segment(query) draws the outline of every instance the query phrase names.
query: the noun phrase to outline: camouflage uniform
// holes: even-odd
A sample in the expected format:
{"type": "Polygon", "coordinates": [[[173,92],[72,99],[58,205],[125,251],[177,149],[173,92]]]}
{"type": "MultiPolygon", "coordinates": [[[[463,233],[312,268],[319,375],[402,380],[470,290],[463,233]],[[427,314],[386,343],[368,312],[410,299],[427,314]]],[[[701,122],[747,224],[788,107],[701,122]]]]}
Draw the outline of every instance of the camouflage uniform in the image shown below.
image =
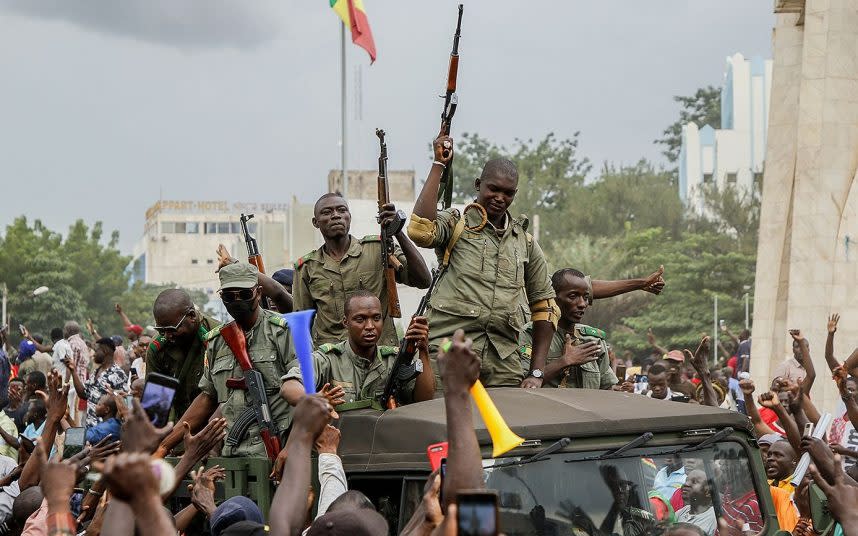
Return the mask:
{"type": "MultiPolygon", "coordinates": [[[[381,264],[382,244],[379,235],[368,235],[360,240],[352,236],[349,248],[342,260],[337,262],[325,252],[324,246],[305,255],[296,262],[293,283],[293,296],[294,310],[316,309],[312,332],[314,345],[329,343],[336,344],[348,338],[348,333],[343,325],[344,307],[347,297],[359,290],[367,290],[378,296],[382,304],[384,320],[380,343],[394,346],[399,344],[393,319],[387,316],[387,291],[381,264]]],[[[403,266],[396,273],[396,281],[409,286],[407,259],[397,243],[394,254],[403,266]]]]}
{"type": "MultiPolygon", "coordinates": [[[[280,315],[260,308],[257,323],[245,333],[248,353],[254,369],[259,371],[263,377],[272,417],[281,432],[285,432],[291,422],[290,406],[279,394],[281,380],[295,356],[291,336],[285,321],[280,315]]],[[[209,331],[207,338],[207,348],[205,352],[205,367],[199,387],[202,391],[216,399],[227,422],[227,434],[248,405],[247,390],[231,389],[226,386],[227,379],[231,377],[242,378],[243,372],[225,341],[220,335],[220,326],[209,331]]],[[[266,451],[261,439],[258,425],[254,423],[237,447],[233,448],[225,445],[222,454],[226,457],[249,456],[266,456],[266,451]]]]}
{"type": "MultiPolygon", "coordinates": [[[[596,360],[581,365],[568,367],[558,376],[543,382],[543,387],[558,387],[600,389],[609,389],[618,383],[617,378],[611,367],[608,351],[609,347],[605,340],[606,334],[602,330],[581,324],[576,324],[571,332],[558,327],[551,341],[546,360],[546,365],[562,357],[565,349],[565,337],[568,332],[572,337],[573,345],[579,345],[591,341],[598,341],[601,347],[596,360]]],[[[532,345],[533,326],[530,322],[521,334],[520,341],[521,345],[522,365],[525,369],[529,368],[532,345]]]]}
{"type": "Polygon", "coordinates": [[[219,324],[216,320],[202,315],[197,311],[200,316],[200,326],[191,344],[187,350],[183,350],[175,344],[171,344],[165,337],[159,336],[150,343],[145,359],[147,373],[154,372],[165,375],[175,377],[179,380],[179,387],[175,395],[173,406],[177,418],[182,416],[196,397],[200,392],[199,383],[203,373],[207,333],[219,324]]]}
{"type": "MultiPolygon", "coordinates": [[[[337,406],[338,410],[349,409],[352,405],[359,406],[361,402],[368,401],[377,402],[383,393],[390,373],[396,359],[398,348],[387,346],[377,346],[376,359],[370,361],[356,354],[347,340],[336,344],[322,344],[313,355],[313,361],[316,389],[320,390],[326,383],[344,388],[345,406],[337,406]]],[[[403,387],[401,394],[406,403],[412,401],[413,391],[416,382],[416,378],[403,387]]],[[[296,362],[283,379],[296,379],[303,382],[300,369],[296,362]]],[[[414,359],[419,363],[419,357],[414,359]]]]}
{"type": "MultiPolygon", "coordinates": [[[[430,327],[430,355],[438,389],[442,386],[437,366],[437,347],[460,327],[473,341],[473,349],[482,359],[480,379],[485,386],[518,386],[528,371],[521,366],[518,337],[530,318],[534,305],[552,302],[555,295],[550,282],[547,264],[540,246],[527,231],[528,218],[514,219],[507,213],[506,229],[498,230],[490,223],[479,229],[482,219],[478,210],[467,210],[464,215],[467,226],[454,245],[446,271],[437,284],[428,309],[428,319],[430,327]]],[[[460,215],[456,210],[439,211],[434,222],[413,215],[408,231],[411,238],[418,246],[435,248],[440,263],[460,215]]]]}

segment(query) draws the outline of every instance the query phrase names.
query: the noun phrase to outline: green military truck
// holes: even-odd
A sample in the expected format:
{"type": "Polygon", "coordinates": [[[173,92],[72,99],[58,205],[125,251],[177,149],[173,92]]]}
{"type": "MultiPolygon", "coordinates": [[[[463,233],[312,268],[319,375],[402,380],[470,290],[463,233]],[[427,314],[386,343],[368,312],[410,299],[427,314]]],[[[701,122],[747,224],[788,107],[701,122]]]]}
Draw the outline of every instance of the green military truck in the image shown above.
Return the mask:
{"type": "MultiPolygon", "coordinates": [[[[524,389],[506,388],[489,390],[492,398],[511,430],[528,441],[498,459],[492,459],[492,440],[475,408],[474,425],[483,455],[483,474],[486,487],[499,491],[501,529],[507,535],[606,535],[637,536],[653,534],[677,518],[674,506],[681,494],[673,467],[682,472],[703,471],[710,490],[714,512],[729,514],[758,505],[760,534],[775,535],[779,528],[759,450],[745,415],[706,406],[662,401],[625,393],[577,389],[524,389]]],[[[369,411],[351,412],[342,416],[340,453],[351,487],[367,494],[389,520],[392,535],[404,526],[421,499],[425,479],[430,470],[426,454],[427,445],[447,440],[444,401],[438,399],[385,412],[369,411]]],[[[814,510],[817,526],[830,527],[819,494],[815,494],[814,510]]]]}
{"type": "MultiPolygon", "coordinates": [[[[473,420],[483,457],[483,474],[486,487],[499,491],[500,527],[507,536],[528,535],[647,536],[676,521],[681,475],[670,474],[702,470],[712,498],[713,514],[758,511],[759,534],[771,536],[780,532],[760,454],[747,417],[738,413],[700,405],[661,401],[627,393],[578,389],[529,389],[501,388],[488,391],[511,430],[527,441],[496,460],[492,458],[492,439],[475,407],[473,420]]],[[[428,445],[447,440],[444,399],[436,399],[383,412],[369,409],[344,412],[338,424],[342,433],[340,452],[351,488],[366,493],[387,519],[393,535],[403,528],[420,501],[430,467],[426,453],[428,445]]],[[[228,469],[227,481],[218,489],[220,498],[242,494],[255,499],[267,515],[274,489],[267,477],[271,466],[265,458],[218,458],[209,460],[209,465],[220,464],[228,469]]],[[[824,497],[815,489],[812,498],[815,526],[830,534],[833,522],[825,511],[824,497]]]]}

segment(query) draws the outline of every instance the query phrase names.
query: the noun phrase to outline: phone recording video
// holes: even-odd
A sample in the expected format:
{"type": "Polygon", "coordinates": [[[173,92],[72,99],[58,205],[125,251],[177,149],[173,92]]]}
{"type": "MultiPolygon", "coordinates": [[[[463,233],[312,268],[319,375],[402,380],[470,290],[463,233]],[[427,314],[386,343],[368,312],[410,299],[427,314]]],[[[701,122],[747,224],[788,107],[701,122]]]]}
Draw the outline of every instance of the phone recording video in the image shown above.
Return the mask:
{"type": "Polygon", "coordinates": [[[498,494],[491,490],[461,491],[457,497],[457,524],[459,536],[496,536],[498,532],[498,494]]]}
{"type": "Polygon", "coordinates": [[[65,435],[65,439],[63,451],[63,458],[67,459],[79,453],[83,450],[85,443],[85,427],[74,427],[66,430],[65,435]]]}
{"type": "Polygon", "coordinates": [[[441,464],[441,461],[447,457],[448,449],[448,442],[442,442],[427,446],[427,456],[429,460],[432,471],[438,470],[441,464]]]}
{"type": "Polygon", "coordinates": [[[616,370],[616,375],[620,383],[622,383],[626,378],[626,373],[627,367],[624,365],[617,365],[616,370]]]}
{"type": "Polygon", "coordinates": [[[141,405],[149,417],[153,425],[157,427],[161,427],[167,424],[174,397],[179,385],[178,379],[172,377],[156,373],[148,373],[141,400],[141,405]]]}

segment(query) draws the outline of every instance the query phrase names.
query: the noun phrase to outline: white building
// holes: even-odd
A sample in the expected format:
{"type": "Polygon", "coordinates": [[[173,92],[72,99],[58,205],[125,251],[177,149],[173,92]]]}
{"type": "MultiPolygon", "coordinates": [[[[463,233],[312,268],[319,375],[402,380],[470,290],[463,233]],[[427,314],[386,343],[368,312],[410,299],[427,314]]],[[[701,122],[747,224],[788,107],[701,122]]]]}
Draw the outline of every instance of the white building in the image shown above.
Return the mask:
{"type": "Polygon", "coordinates": [[[764,166],[772,72],[772,61],[756,57],[748,61],[738,53],[726,59],[726,70],[721,95],[721,129],[715,129],[708,125],[699,128],[695,123],[687,123],[682,130],[682,141],[679,163],[679,194],[684,203],[699,212],[703,210],[701,199],[696,195],[702,185],[715,183],[720,187],[734,185],[748,192],[759,191],[764,166]]]}
{"type": "MultiPolygon", "coordinates": [[[[253,203],[221,201],[160,200],[147,210],[143,235],[133,249],[133,259],[128,268],[134,281],[156,284],[173,284],[179,287],[203,290],[212,298],[208,308],[219,310],[216,292],[218,286],[216,249],[222,242],[235,258],[245,258],[247,251],[240,231],[239,218],[241,213],[254,214],[249,226],[250,233],[257,239],[268,274],[285,267],[291,267],[298,258],[322,245],[322,236],[312,225],[313,204],[303,204],[294,198],[288,203],[253,203]]],[[[358,238],[380,232],[376,217],[378,211],[375,194],[377,171],[350,171],[349,204],[352,217],[351,234],[358,238]]],[[[408,215],[412,212],[415,199],[414,171],[391,171],[389,179],[391,201],[408,215]]],[[[399,290],[403,316],[406,320],[416,307],[424,291],[400,285],[399,290]]],[[[420,252],[430,268],[437,266],[434,251],[420,248],[420,252]]],[[[338,190],[341,183],[340,174],[332,171],[328,179],[330,191],[338,190]]]]}

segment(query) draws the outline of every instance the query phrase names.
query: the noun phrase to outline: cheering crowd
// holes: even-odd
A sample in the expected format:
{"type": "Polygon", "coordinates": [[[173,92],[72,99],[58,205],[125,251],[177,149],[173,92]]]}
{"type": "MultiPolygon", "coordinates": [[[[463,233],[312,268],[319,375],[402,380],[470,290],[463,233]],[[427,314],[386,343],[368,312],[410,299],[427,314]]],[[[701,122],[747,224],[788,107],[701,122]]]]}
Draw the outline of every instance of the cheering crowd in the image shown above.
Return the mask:
{"type": "MultiPolygon", "coordinates": [[[[625,404],[640,395],[669,404],[703,404],[746,414],[760,446],[780,527],[797,535],[814,534],[809,493],[811,481],[825,494],[839,534],[858,535],[858,379],[858,350],[841,363],[834,353],[838,316],[829,318],[825,358],[843,401],[824,440],[806,436],[805,425],[819,423],[823,412],[809,396],[817,377],[807,341],[799,330],[791,330],[793,354],[764,389],[757,388],[747,374],[752,364],[751,339],[747,330],[718,347],[719,358],[711,360],[709,337],[703,337],[696,351],[663,348],[649,331],[652,354],[628,361],[616,357],[603,330],[582,323],[591,302],[638,290],[658,295],[665,287],[662,268],[640,279],[603,282],[568,266],[552,272],[525,219],[514,219],[509,211],[519,187],[516,166],[506,159],[490,160],[474,183],[475,201],[462,211],[436,209],[440,178],[453,157],[453,139],[441,134],[433,143],[435,160],[408,223],[388,245],[377,236],[353,237],[347,200],[337,193],[325,194],[316,202],[313,221],[325,244],[270,277],[219,247],[219,296],[234,322],[223,326],[208,316],[180,288],[163,291],[153,303],[154,327],[134,325],[117,304],[126,336],[103,337],[92,323],[51,326],[50,339],[23,329],[21,342],[13,347],[7,331],[0,333],[0,520],[3,534],[171,535],[176,533],[225,535],[254,534],[389,534],[389,522],[366,495],[350,489],[337,450],[341,433],[332,423],[351,410],[368,408],[383,409],[444,397],[449,449],[444,479],[435,471],[428,477],[420,504],[401,534],[455,534],[459,492],[486,487],[477,437],[473,428],[470,388],[478,379],[487,387],[608,390],[623,393],[625,404]],[[209,457],[267,457],[277,487],[267,518],[252,500],[239,496],[216,502],[216,483],[228,476],[225,469],[207,464],[209,457]],[[408,321],[401,343],[390,310],[391,295],[379,259],[390,258],[397,283],[431,290],[427,312],[408,321]],[[144,399],[152,373],[176,379],[169,413],[176,424],[156,427],[144,399]],[[315,309],[311,335],[314,352],[309,366],[296,359],[296,336],[280,313],[315,309]],[[381,399],[402,343],[415,347],[411,371],[394,398],[381,399]],[[809,453],[814,465],[797,486],[792,479],[801,453],[809,453]],[[438,258],[437,271],[431,272],[416,248],[433,248],[438,258]],[[312,449],[318,451],[319,490],[311,490],[312,449]],[[191,502],[181,509],[167,507],[181,486],[191,502]],[[163,457],[175,458],[175,468],[166,467],[163,457]]],[[[677,456],[656,467],[646,517],[658,521],[644,529],[623,510],[599,527],[581,528],[582,533],[636,536],[660,531],[670,535],[756,534],[765,528],[758,497],[734,488],[715,512],[710,479],[688,459],[677,456]]],[[[388,203],[378,214],[382,225],[396,217],[396,208],[388,203]]]]}

